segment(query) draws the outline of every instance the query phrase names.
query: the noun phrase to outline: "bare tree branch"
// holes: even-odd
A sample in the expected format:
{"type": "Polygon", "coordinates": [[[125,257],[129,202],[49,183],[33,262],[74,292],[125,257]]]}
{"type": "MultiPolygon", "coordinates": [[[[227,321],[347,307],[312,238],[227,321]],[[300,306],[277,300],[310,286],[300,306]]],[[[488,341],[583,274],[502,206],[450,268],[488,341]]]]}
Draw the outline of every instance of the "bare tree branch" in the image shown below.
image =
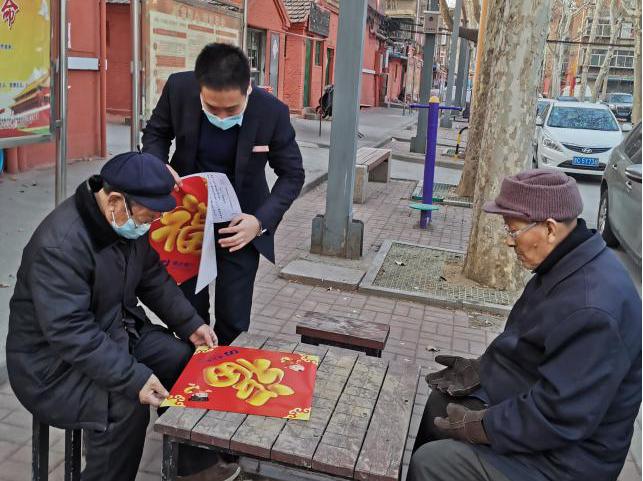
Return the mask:
{"type": "Polygon", "coordinates": [[[474,17],[477,25],[479,25],[480,24],[481,8],[480,0],[470,0],[472,1],[473,11],[474,17]]]}

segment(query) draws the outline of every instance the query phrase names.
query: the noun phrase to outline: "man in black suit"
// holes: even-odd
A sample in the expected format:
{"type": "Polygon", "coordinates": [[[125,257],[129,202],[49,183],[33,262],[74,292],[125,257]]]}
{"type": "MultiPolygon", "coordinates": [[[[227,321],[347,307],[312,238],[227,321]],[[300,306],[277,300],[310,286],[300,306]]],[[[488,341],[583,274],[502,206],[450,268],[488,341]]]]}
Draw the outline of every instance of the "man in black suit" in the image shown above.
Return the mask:
{"type": "MultiPolygon", "coordinates": [[[[260,253],[274,264],[274,233],[284,214],[299,194],[305,180],[301,155],[290,120],[288,107],[272,95],[250,85],[250,68],[247,58],[241,49],[230,45],[214,43],[206,46],[198,56],[194,71],[177,73],[170,76],[143,134],[143,151],[151,153],[167,162],[172,139],[176,140],[176,150],[168,167],[180,185],[179,177],[200,172],[222,172],[227,174],[237,194],[243,213],[226,225],[215,225],[216,248],[218,274],[215,290],[215,331],[221,345],[228,344],[249,327],[253,288],[260,253]],[[278,178],[270,191],[265,176],[266,162],[275,172],[278,178]]],[[[195,295],[196,277],[180,285],[203,319],[209,319],[209,293],[207,288],[195,295]]]]}

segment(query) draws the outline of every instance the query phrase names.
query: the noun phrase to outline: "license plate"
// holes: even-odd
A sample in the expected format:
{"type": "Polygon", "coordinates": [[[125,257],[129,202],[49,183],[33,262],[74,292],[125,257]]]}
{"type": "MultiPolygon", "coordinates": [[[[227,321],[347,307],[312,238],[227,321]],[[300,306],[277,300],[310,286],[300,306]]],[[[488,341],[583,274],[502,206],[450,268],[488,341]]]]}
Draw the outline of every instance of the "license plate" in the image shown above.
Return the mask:
{"type": "Polygon", "coordinates": [[[572,165],[586,166],[590,166],[594,167],[598,166],[599,162],[599,159],[597,158],[588,157],[574,156],[572,161],[572,165]]]}

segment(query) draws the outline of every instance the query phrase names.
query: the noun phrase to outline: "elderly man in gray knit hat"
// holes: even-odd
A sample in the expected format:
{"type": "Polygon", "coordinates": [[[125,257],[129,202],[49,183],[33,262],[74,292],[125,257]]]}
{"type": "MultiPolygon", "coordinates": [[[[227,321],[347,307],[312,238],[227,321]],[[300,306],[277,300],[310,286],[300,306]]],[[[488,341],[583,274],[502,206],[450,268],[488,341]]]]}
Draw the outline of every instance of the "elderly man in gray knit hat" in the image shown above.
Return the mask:
{"type": "Polygon", "coordinates": [[[555,481],[615,481],[625,461],[633,432],[633,425],[641,400],[641,300],[627,272],[599,234],[589,230],[579,217],[583,206],[575,180],[558,171],[544,169],[527,171],[503,179],[499,196],[484,206],[485,212],[504,216],[507,246],[513,248],[521,264],[534,274],[509,315],[505,329],[491,344],[479,359],[466,359],[453,356],[437,356],[436,360],[447,368],[427,376],[427,381],[433,389],[422,422],[409,472],[411,481],[555,481]]]}

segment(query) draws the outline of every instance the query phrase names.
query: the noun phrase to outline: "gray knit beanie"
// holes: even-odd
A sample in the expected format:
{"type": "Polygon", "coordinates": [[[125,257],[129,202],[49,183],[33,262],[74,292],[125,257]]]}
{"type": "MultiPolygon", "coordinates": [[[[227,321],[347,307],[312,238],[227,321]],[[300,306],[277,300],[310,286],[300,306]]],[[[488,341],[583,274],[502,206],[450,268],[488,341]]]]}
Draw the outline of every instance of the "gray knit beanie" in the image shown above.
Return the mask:
{"type": "Polygon", "coordinates": [[[482,207],[485,212],[520,219],[531,222],[540,222],[550,218],[560,221],[575,219],[580,215],[583,209],[582,199],[575,180],[560,171],[552,169],[533,169],[521,172],[513,176],[506,177],[502,182],[500,192],[494,201],[488,202],[482,207]]]}

